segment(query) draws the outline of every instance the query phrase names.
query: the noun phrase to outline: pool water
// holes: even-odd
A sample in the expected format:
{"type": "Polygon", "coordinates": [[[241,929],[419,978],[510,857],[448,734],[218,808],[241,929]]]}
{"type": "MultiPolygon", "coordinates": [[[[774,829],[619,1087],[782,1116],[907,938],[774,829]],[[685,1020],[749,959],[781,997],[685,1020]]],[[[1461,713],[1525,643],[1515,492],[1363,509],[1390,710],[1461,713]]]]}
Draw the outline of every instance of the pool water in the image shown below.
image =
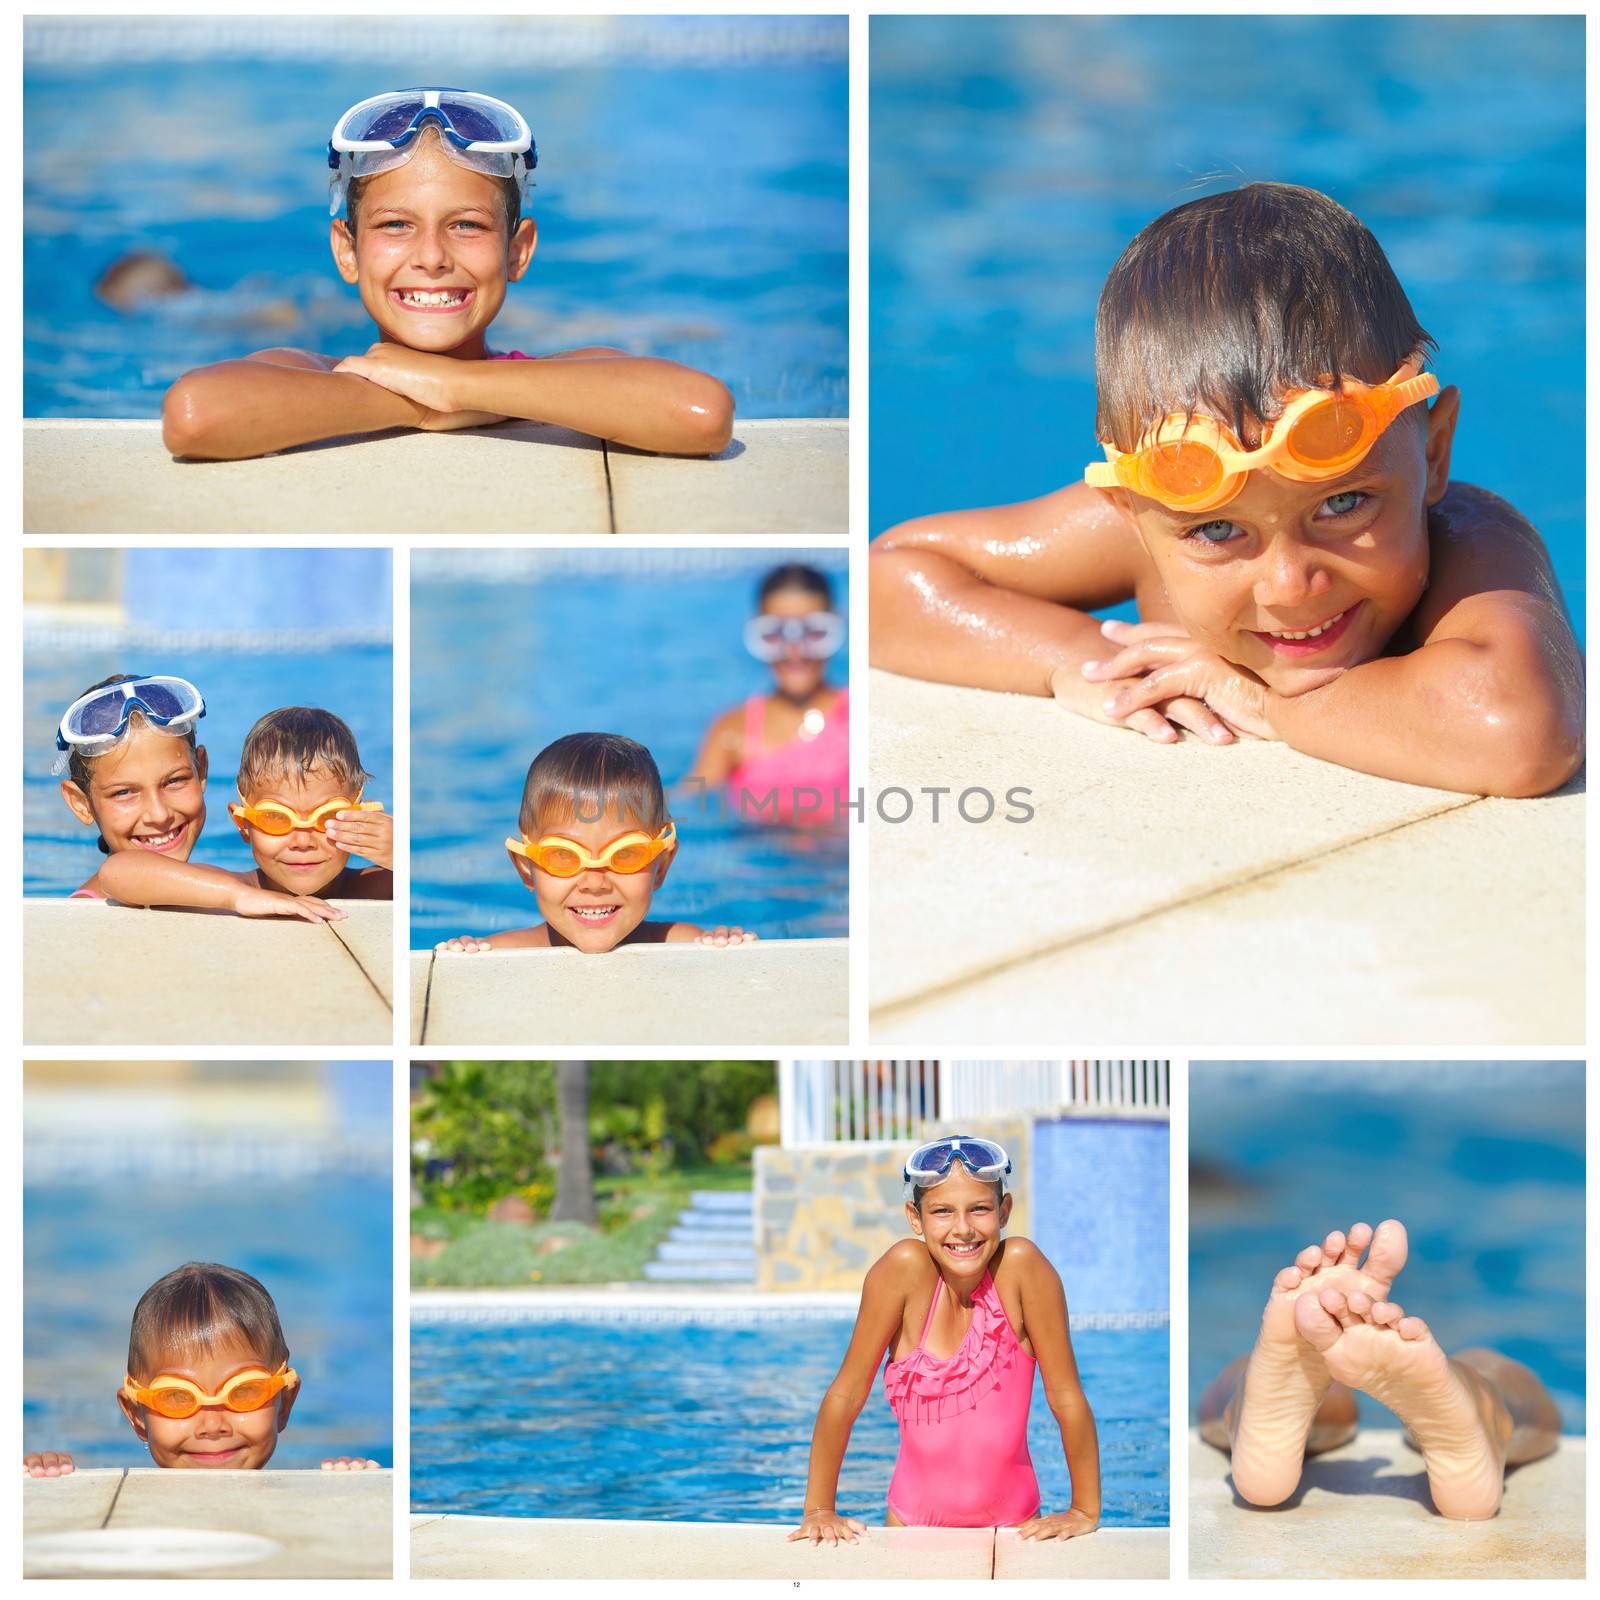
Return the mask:
{"type": "MultiPolygon", "coordinates": [[[[1189,1357],[1191,1410],[1217,1371],[1250,1348],[1273,1276],[1305,1246],[1358,1220],[1400,1219],[1408,1228],[1409,1260],[1393,1291],[1396,1301],[1426,1322],[1447,1351],[1486,1344],[1532,1367],[1556,1398],[1567,1432],[1584,1433],[1586,1383],[1585,1106],[1583,1063],[1192,1064],[1190,1071],[1189,1357]]],[[[1388,1412],[1362,1395],[1363,1417],[1380,1427],[1395,1425],[1388,1412]]]]}
{"type": "Polygon", "coordinates": [[[24,183],[25,415],[156,417],[165,388],[188,368],[288,344],[341,356],[363,351],[376,335],[354,292],[336,276],[328,245],[326,144],[336,115],[357,100],[390,87],[421,82],[473,85],[516,104],[528,118],[541,155],[529,208],[539,224],[539,251],[493,327],[492,347],[538,353],[598,343],[687,362],[725,379],[744,418],[847,414],[847,19],[841,18],[480,19],[477,28],[449,18],[167,18],[164,36],[183,40],[164,53],[149,40],[162,19],[31,19],[26,38],[24,183]],[[196,288],[133,312],[109,309],[92,289],[110,263],[131,251],[156,251],[176,262],[196,288]]]}
{"type": "MultiPolygon", "coordinates": [[[[818,1405],[848,1345],[852,1323],[842,1320],[739,1327],[560,1323],[473,1326],[414,1320],[412,1334],[411,1427],[413,1509],[484,1515],[720,1522],[801,1521],[810,1442],[818,1405]]],[[[1098,1430],[1106,1526],[1153,1527],[1168,1523],[1168,1341],[1166,1329],[1115,1331],[1074,1331],[1073,1344],[1098,1430]]],[[[838,1489],[841,1513],[879,1524],[898,1446],[897,1428],[878,1379],[852,1433],[838,1489]]],[[[1066,1509],[1069,1488],[1060,1435],[1036,1381],[1028,1441],[1047,1511],[1066,1509]]]]}
{"type": "Polygon", "coordinates": [[[1440,379],[1463,390],[1452,472],[1509,498],[1543,533],[1579,636],[1585,610],[1585,122],[1583,17],[1344,16],[1340,17],[873,17],[871,28],[871,530],[929,511],[1023,500],[1076,480],[1094,457],[1093,316],[1102,281],[1123,247],[1153,217],[1226,181],[1277,179],[1323,188],[1368,223],[1389,256],[1422,324],[1438,341],[1440,379]]]}
{"type": "Polygon", "coordinates": [[[237,797],[234,776],[244,737],[258,717],[275,708],[299,704],[329,708],[349,723],[370,779],[366,794],[395,810],[392,721],[392,656],[388,645],[345,643],[331,648],[297,648],[290,637],[276,650],[228,649],[209,641],[198,647],[180,634],[167,643],[144,635],[128,646],[106,640],[67,650],[31,646],[25,651],[23,728],[24,816],[23,893],[30,895],[69,894],[94,874],[102,860],[93,830],[81,826],[60,797],[61,776],[52,776],[56,729],[67,706],[91,684],[121,671],[163,672],[186,677],[200,688],[208,710],[197,731],[210,759],[206,825],[191,860],[232,870],[250,870],[255,862],[225,807],[237,797]]]}
{"type": "MultiPolygon", "coordinates": [[[[802,559],[829,574],[840,614],[848,613],[845,558],[820,552],[631,554],[617,551],[586,570],[581,556],[566,562],[508,556],[493,581],[432,576],[420,557],[412,594],[412,936],[419,949],[461,932],[482,934],[539,923],[536,903],[509,863],[502,841],[516,832],[522,786],[532,757],[557,737],[584,729],[621,733],[648,746],[669,788],[689,768],[714,717],[772,684],[769,670],[744,651],[742,632],[760,576],[785,560],[802,559]]],[[[651,905],[651,919],[741,925],[767,937],[844,936],[848,930],[848,843],[844,826],[795,830],[742,820],[716,796],[689,789],[670,794],[680,845],[666,882],[651,905]]],[[[829,661],[829,681],[844,685],[849,673],[848,645],[829,661]]]]}

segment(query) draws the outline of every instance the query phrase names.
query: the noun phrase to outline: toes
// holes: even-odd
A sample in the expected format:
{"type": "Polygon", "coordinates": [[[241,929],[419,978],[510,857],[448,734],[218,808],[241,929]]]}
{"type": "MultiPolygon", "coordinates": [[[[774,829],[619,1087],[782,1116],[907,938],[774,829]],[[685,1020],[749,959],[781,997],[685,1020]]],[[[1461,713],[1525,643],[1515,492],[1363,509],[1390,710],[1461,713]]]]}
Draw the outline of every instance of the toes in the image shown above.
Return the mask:
{"type": "Polygon", "coordinates": [[[1381,1326],[1392,1326],[1404,1317],[1403,1307],[1388,1301],[1382,1301],[1374,1304],[1371,1310],[1371,1321],[1381,1326]]]}
{"type": "Polygon", "coordinates": [[[1328,1234],[1321,1248],[1326,1262],[1331,1265],[1339,1263],[1345,1251],[1346,1237],[1342,1231],[1334,1230],[1328,1234]]]}
{"type": "Polygon", "coordinates": [[[1414,1341],[1428,1337],[1429,1331],[1424,1320],[1414,1316],[1403,1316],[1396,1325],[1398,1331],[1403,1340],[1414,1341]]]}
{"type": "Polygon", "coordinates": [[[1277,1274],[1274,1280],[1274,1288],[1283,1291],[1291,1290],[1299,1286],[1304,1276],[1298,1267],[1291,1266],[1283,1269],[1277,1274]]]}
{"type": "Polygon", "coordinates": [[[1396,1220],[1390,1219],[1380,1223],[1373,1236],[1365,1267],[1367,1274],[1391,1283],[1405,1265],[1408,1251],[1407,1235],[1404,1225],[1396,1220]]]}
{"type": "Polygon", "coordinates": [[[1349,1309],[1355,1316],[1365,1319],[1370,1317],[1374,1304],[1370,1296],[1359,1290],[1353,1291],[1348,1298],[1349,1309]]]}
{"type": "Polygon", "coordinates": [[[1358,1266],[1361,1254],[1371,1242],[1373,1231],[1369,1225],[1363,1222],[1358,1222],[1352,1226],[1346,1237],[1346,1248],[1340,1264],[1352,1266],[1358,1266]]]}
{"type": "Polygon", "coordinates": [[[1314,1244],[1303,1249],[1296,1257],[1296,1264],[1305,1272],[1314,1272],[1322,1263],[1322,1254],[1320,1248],[1314,1244]]]}
{"type": "Polygon", "coordinates": [[[1346,1299],[1343,1293],[1338,1288],[1330,1286],[1323,1289],[1318,1297],[1323,1307],[1331,1314],[1336,1317],[1342,1317],[1346,1312],[1346,1299]]]}
{"type": "Polygon", "coordinates": [[[1296,1327],[1301,1336],[1317,1350],[1326,1353],[1338,1340],[1342,1331],[1340,1326],[1323,1306],[1318,1296],[1307,1294],[1295,1301],[1294,1312],[1296,1327]]]}

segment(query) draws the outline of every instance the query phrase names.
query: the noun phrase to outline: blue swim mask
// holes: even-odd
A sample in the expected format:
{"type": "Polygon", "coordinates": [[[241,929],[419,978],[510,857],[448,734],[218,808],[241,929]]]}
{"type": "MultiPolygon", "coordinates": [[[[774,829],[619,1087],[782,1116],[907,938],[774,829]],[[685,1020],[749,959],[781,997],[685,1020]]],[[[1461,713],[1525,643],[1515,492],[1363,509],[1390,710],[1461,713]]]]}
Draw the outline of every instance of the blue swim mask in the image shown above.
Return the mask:
{"type": "Polygon", "coordinates": [[[148,723],[175,737],[187,737],[206,713],[204,702],[196,686],[182,678],[167,676],[145,676],[129,678],[88,691],[70,705],[59,723],[56,747],[62,753],[51,770],[57,775],[68,766],[74,751],[89,760],[108,753],[125,737],[133,712],[140,712],[148,723]]]}
{"type": "Polygon", "coordinates": [[[336,123],[328,147],[328,164],[331,170],[329,215],[338,217],[344,209],[349,182],[391,170],[412,159],[422,127],[431,122],[439,131],[441,149],[455,163],[490,176],[516,179],[525,199],[532,169],[537,165],[537,149],[526,121],[515,108],[498,99],[471,91],[443,88],[413,88],[372,96],[349,108],[336,123]]]}
{"type": "Polygon", "coordinates": [[[953,1135],[922,1144],[909,1158],[903,1170],[903,1181],[920,1188],[933,1186],[945,1178],[956,1161],[960,1161],[975,1178],[987,1183],[1002,1182],[1012,1172],[1012,1163],[1004,1149],[995,1142],[974,1136],[953,1135]]]}

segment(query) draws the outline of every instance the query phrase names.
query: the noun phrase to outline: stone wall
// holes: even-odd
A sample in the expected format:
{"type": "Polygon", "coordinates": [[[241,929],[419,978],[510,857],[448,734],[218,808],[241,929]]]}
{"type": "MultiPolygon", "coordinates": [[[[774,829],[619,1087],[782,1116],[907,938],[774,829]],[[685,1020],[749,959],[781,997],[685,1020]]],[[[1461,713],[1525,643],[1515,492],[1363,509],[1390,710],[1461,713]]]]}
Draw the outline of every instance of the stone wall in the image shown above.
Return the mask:
{"type": "MultiPolygon", "coordinates": [[[[758,1148],[755,1153],[754,1195],[757,1254],[757,1288],[763,1291],[859,1290],[867,1269],[898,1240],[912,1236],[904,1214],[902,1168],[916,1141],[890,1144],[867,1143],[758,1148]]],[[[1007,1234],[1030,1234],[1031,1118],[974,1119],[933,1132],[967,1132],[995,1139],[1008,1151],[1019,1174],[1007,1234]]]]}

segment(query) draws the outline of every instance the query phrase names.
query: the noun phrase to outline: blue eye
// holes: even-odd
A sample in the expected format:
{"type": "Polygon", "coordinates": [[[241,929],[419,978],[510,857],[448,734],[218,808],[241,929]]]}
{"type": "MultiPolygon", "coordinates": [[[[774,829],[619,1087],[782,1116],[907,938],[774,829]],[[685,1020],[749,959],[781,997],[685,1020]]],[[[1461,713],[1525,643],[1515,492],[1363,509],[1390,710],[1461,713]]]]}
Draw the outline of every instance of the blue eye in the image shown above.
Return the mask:
{"type": "Polygon", "coordinates": [[[1232,537],[1240,532],[1237,526],[1230,521],[1221,519],[1198,525],[1186,531],[1185,538],[1197,538],[1209,544],[1220,545],[1231,541],[1232,537]]]}
{"type": "Polygon", "coordinates": [[[1342,491],[1326,498],[1322,503],[1323,508],[1331,515],[1337,517],[1351,514],[1370,497],[1364,491],[1342,491]]]}

